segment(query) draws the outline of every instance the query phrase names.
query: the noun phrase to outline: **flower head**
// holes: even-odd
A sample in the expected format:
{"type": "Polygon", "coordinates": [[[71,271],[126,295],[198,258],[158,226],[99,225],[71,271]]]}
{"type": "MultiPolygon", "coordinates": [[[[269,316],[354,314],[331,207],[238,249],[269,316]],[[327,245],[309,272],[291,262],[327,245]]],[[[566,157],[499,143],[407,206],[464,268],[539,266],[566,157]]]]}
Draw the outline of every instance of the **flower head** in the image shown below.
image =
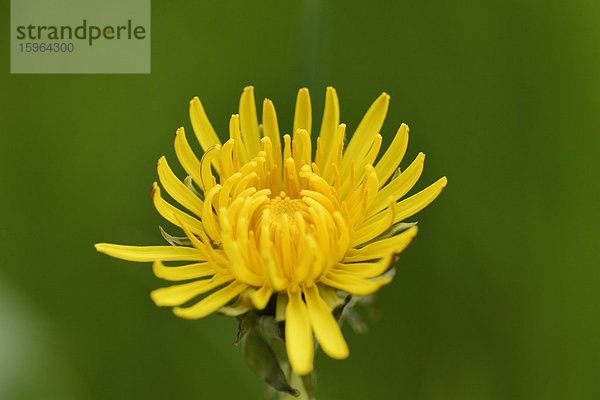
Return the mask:
{"type": "Polygon", "coordinates": [[[158,161],[158,175],[160,183],[169,196],[187,210],[182,210],[165,200],[157,183],[153,185],[152,196],[155,207],[164,218],[183,230],[185,237],[177,238],[164,234],[171,245],[146,247],[96,244],[97,251],[130,261],[153,262],[154,275],[167,281],[188,281],[152,291],[151,297],[157,305],[173,307],[174,313],[181,318],[198,319],[218,311],[233,315],[264,309],[270,304],[277,309],[277,318],[285,321],[285,342],[290,365],[298,375],[309,373],[313,368],[314,336],[328,356],[340,359],[348,357],[348,348],[332,310],[339,305],[343,294],[369,295],[391,281],[395,256],[403,250],[417,233],[417,226],[402,222],[433,202],[446,184],[445,177],[406,199],[402,199],[417,182],[423,169],[424,157],[422,153],[401,173],[398,167],[407,148],[409,131],[405,124],[401,125],[388,149],[379,157],[382,138],[379,133],[386,115],[390,98],[385,92],[374,101],[346,146],[346,126],[340,123],[338,98],[334,88],[327,88],[324,113],[318,137],[313,141],[311,104],[308,89],[302,89],[298,92],[292,135],[281,136],[274,104],[265,98],[262,109],[262,125],[258,123],[253,87],[246,87],[241,96],[239,114],[231,116],[229,139],[222,144],[197,97],[190,102],[190,116],[193,129],[204,153],[199,160],[188,142],[183,127],[176,131],[175,144],[177,158],[188,175],[183,181],[175,175],[164,157],[158,161]],[[165,265],[165,263],[186,261],[186,265],[165,265]]]}

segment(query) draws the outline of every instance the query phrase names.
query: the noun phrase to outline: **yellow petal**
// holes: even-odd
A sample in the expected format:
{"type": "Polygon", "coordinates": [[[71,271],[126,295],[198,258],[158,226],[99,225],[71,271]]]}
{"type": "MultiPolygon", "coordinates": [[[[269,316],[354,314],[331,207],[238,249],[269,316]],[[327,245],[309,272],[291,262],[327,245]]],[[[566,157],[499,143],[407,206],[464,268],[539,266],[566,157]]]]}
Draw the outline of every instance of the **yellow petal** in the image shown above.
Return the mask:
{"type": "Polygon", "coordinates": [[[219,171],[221,182],[227,179],[239,168],[235,165],[233,157],[235,144],[234,140],[230,139],[222,146],[220,153],[220,158],[219,171]]]}
{"type": "MultiPolygon", "coordinates": [[[[276,263],[273,248],[274,247],[271,238],[272,233],[270,229],[269,223],[263,223],[261,227],[261,233],[259,245],[260,247],[260,254],[262,255],[266,276],[272,288],[277,291],[283,291],[288,285],[288,280],[284,277],[283,272],[276,263]]],[[[266,221],[270,221],[270,212],[268,209],[263,211],[262,219],[266,221]]]]}
{"type": "Polygon", "coordinates": [[[221,189],[221,185],[218,184],[213,187],[207,192],[203,206],[203,210],[202,219],[204,224],[203,226],[207,235],[209,236],[211,240],[219,244],[221,240],[219,226],[218,228],[217,218],[213,210],[213,199],[221,189]]]}
{"type": "Polygon", "coordinates": [[[200,161],[200,178],[202,182],[201,186],[205,192],[209,191],[212,187],[216,185],[216,177],[212,174],[211,164],[218,174],[219,171],[217,167],[220,154],[221,146],[219,145],[215,145],[206,150],[200,161]]]}
{"type": "Polygon", "coordinates": [[[314,350],[313,339],[307,310],[299,289],[296,287],[288,290],[288,303],[286,309],[285,336],[286,348],[291,367],[296,374],[301,375],[305,375],[311,372],[313,367],[314,350]]]}
{"type": "Polygon", "coordinates": [[[210,147],[216,144],[220,145],[221,143],[208,118],[200,100],[198,97],[194,97],[190,102],[189,110],[189,114],[193,129],[200,144],[205,152],[210,147]]]}
{"type": "Polygon", "coordinates": [[[166,261],[205,261],[205,259],[197,249],[191,247],[177,246],[132,246],[112,244],[103,243],[99,243],[95,245],[96,250],[113,257],[136,262],[152,262],[157,260],[166,261]]]}
{"type": "Polygon", "coordinates": [[[379,213],[361,222],[352,234],[351,247],[358,247],[364,243],[369,241],[384,232],[392,226],[395,216],[395,202],[390,198],[388,202],[389,206],[379,213]]]}
{"type": "Polygon", "coordinates": [[[366,242],[376,237],[382,233],[393,224],[404,220],[417,213],[434,201],[441,192],[447,183],[447,178],[443,177],[425,189],[402,201],[391,205],[386,208],[379,213],[367,218],[364,222],[359,225],[354,233],[352,242],[355,246],[366,242]],[[391,223],[383,222],[388,220],[388,214],[394,214],[391,223]]]}
{"type": "Polygon", "coordinates": [[[447,184],[447,177],[443,177],[425,189],[406,199],[400,202],[395,204],[395,214],[394,223],[403,221],[405,219],[417,213],[426,207],[437,198],[447,184]]]}
{"type": "Polygon", "coordinates": [[[275,261],[272,255],[264,256],[265,267],[268,281],[273,288],[278,291],[282,290],[286,288],[289,282],[282,273],[281,269],[277,266],[275,261]]]}
{"type": "Polygon", "coordinates": [[[330,312],[331,311],[340,306],[345,302],[344,298],[340,297],[340,296],[336,290],[328,286],[323,285],[319,285],[319,295],[325,302],[329,308],[330,312]]]}
{"type": "Polygon", "coordinates": [[[375,167],[378,177],[380,180],[380,186],[383,186],[392,175],[398,167],[404,156],[408,145],[409,135],[409,127],[405,124],[401,124],[392,142],[375,167]]]}
{"type": "Polygon", "coordinates": [[[197,319],[202,318],[210,314],[215,312],[241,293],[246,290],[247,286],[238,282],[234,282],[226,287],[209,295],[197,303],[189,307],[177,307],[172,310],[179,317],[189,319],[197,319]]]}
{"type": "Polygon", "coordinates": [[[425,159],[425,155],[423,153],[419,153],[415,160],[411,164],[408,168],[380,190],[375,197],[374,201],[369,208],[367,213],[367,217],[374,215],[383,209],[389,204],[390,198],[395,202],[399,200],[403,196],[416,184],[422,173],[425,159]]]}
{"type": "Polygon", "coordinates": [[[312,121],[312,117],[311,104],[309,92],[307,88],[301,88],[298,93],[296,104],[295,108],[293,130],[294,138],[295,141],[297,132],[300,128],[308,132],[309,137],[311,133],[312,121]]]}
{"type": "MultiPolygon", "coordinates": [[[[286,158],[284,165],[284,173],[285,191],[290,197],[295,198],[299,197],[300,189],[300,184],[297,171],[296,164],[293,158],[286,158]]],[[[289,137],[287,134],[285,137],[289,137]]]]}
{"type": "Polygon", "coordinates": [[[153,272],[158,278],[170,281],[177,281],[193,279],[215,275],[214,262],[209,262],[197,263],[180,266],[166,266],[160,261],[158,260],[153,263],[153,272]]]}
{"type": "Polygon", "coordinates": [[[223,249],[225,253],[230,261],[230,263],[228,267],[232,274],[239,280],[249,285],[255,286],[259,286],[263,284],[264,279],[249,268],[247,261],[244,259],[241,247],[239,241],[233,239],[228,235],[223,234],[223,249]]]}
{"type": "Polygon", "coordinates": [[[302,129],[295,131],[293,142],[294,140],[294,157],[296,164],[299,168],[306,164],[310,164],[312,160],[311,155],[312,152],[311,141],[309,134],[306,130],[302,129]]]}
{"type": "Polygon", "coordinates": [[[281,165],[282,156],[281,147],[281,140],[276,111],[271,100],[265,98],[263,105],[263,116],[262,118],[264,135],[271,140],[273,147],[273,157],[275,162],[279,165],[281,165]]]}
{"type": "Polygon", "coordinates": [[[333,358],[340,359],[348,358],[349,352],[348,347],[341,332],[339,325],[331,313],[327,305],[320,296],[316,286],[312,286],[304,290],[308,313],[312,328],[318,341],[326,354],[333,358]]]}
{"type": "Polygon", "coordinates": [[[338,263],[335,268],[336,269],[348,274],[363,278],[371,278],[379,276],[388,270],[392,266],[393,254],[389,254],[376,261],[364,262],[347,262],[345,259],[343,263],[338,263]]]}
{"type": "Polygon", "coordinates": [[[335,170],[340,168],[339,161],[336,156],[338,156],[342,150],[346,128],[346,124],[340,124],[330,139],[330,144],[326,146],[324,144],[322,152],[322,161],[319,166],[323,178],[329,183],[334,182],[335,170]]]}
{"type": "Polygon", "coordinates": [[[191,211],[198,216],[201,216],[202,210],[202,200],[197,196],[182,182],[178,179],[169,166],[165,157],[161,157],[158,162],[157,168],[159,179],[161,183],[172,198],[191,211]]]}
{"type": "MultiPolygon", "coordinates": [[[[341,198],[347,198],[349,194],[356,190],[364,178],[367,171],[371,171],[375,172],[375,168],[371,167],[377,156],[382,143],[382,136],[378,134],[373,137],[373,140],[370,144],[366,143],[364,145],[369,147],[369,150],[361,160],[357,160],[354,164],[355,180],[353,188],[352,184],[352,180],[343,181],[341,193],[340,191],[341,198]]],[[[380,186],[378,182],[375,191],[375,193],[380,186]]],[[[375,174],[378,180],[379,177],[375,174]]]]}
{"type": "Polygon", "coordinates": [[[273,292],[269,285],[263,285],[260,289],[252,291],[249,296],[250,299],[255,309],[260,310],[265,308],[273,292]]]}
{"type": "Polygon", "coordinates": [[[321,277],[319,281],[324,284],[337,289],[342,290],[350,294],[363,296],[375,293],[383,284],[371,280],[358,277],[340,272],[341,271],[330,270],[326,276],[321,277]]]}
{"type": "Polygon", "coordinates": [[[246,146],[242,136],[240,125],[240,115],[233,114],[230,119],[229,126],[230,134],[230,138],[233,139],[234,145],[234,163],[237,159],[237,165],[242,165],[247,163],[250,157],[248,153],[249,147],[246,146]]]}
{"type": "Polygon", "coordinates": [[[193,282],[166,287],[157,289],[151,292],[151,297],[157,306],[175,306],[180,305],[192,299],[197,296],[210,291],[232,280],[234,277],[221,275],[219,276],[215,276],[211,279],[199,280],[193,282]]]}
{"type": "Polygon", "coordinates": [[[386,93],[382,93],[374,102],[364,116],[352,137],[344,154],[342,165],[342,175],[346,177],[352,160],[358,161],[362,159],[369,149],[364,143],[371,143],[375,135],[379,134],[386,116],[389,104],[390,96],[386,93]]]}
{"type": "Polygon", "coordinates": [[[367,209],[371,205],[377,194],[378,186],[378,178],[373,166],[367,165],[364,173],[365,177],[362,182],[359,188],[350,193],[349,197],[346,199],[350,213],[350,221],[353,226],[357,226],[364,220],[367,209]]]}
{"type": "Polygon", "coordinates": [[[218,309],[218,313],[221,314],[232,317],[237,317],[251,310],[251,306],[250,306],[245,298],[243,292],[233,304],[224,306],[218,309]]]}
{"type": "Polygon", "coordinates": [[[230,176],[226,181],[222,181],[222,187],[219,193],[218,201],[219,207],[226,207],[230,205],[230,198],[236,196],[232,196],[231,193],[234,186],[241,180],[244,175],[240,172],[236,172],[230,176]]]}
{"type": "Polygon", "coordinates": [[[319,135],[322,147],[320,148],[323,155],[323,164],[326,165],[328,160],[327,159],[330,152],[330,147],[333,142],[333,138],[339,125],[340,114],[338,97],[335,89],[331,87],[327,87],[326,94],[325,104],[321,127],[319,135]]]}
{"type": "Polygon", "coordinates": [[[195,183],[199,185],[200,189],[204,190],[200,177],[200,163],[195,155],[186,139],[184,128],[179,128],[176,133],[175,142],[174,146],[178,160],[188,175],[191,176],[195,183]]]}
{"type": "Polygon", "coordinates": [[[248,150],[250,158],[254,157],[260,149],[260,138],[254,93],[254,89],[252,86],[245,87],[241,96],[239,110],[241,130],[241,134],[245,145],[248,150]]]}
{"type": "Polygon", "coordinates": [[[372,260],[381,258],[387,256],[392,253],[399,253],[404,250],[416,235],[418,228],[414,226],[399,234],[399,235],[384,239],[375,241],[359,249],[350,249],[347,253],[344,262],[354,262],[372,260]]]}
{"type": "Polygon", "coordinates": [[[173,224],[177,226],[181,227],[180,221],[182,221],[188,225],[191,231],[198,234],[203,231],[202,223],[197,219],[182,211],[170,204],[161,197],[161,192],[156,182],[154,182],[152,190],[152,200],[155,207],[161,216],[173,224]]]}

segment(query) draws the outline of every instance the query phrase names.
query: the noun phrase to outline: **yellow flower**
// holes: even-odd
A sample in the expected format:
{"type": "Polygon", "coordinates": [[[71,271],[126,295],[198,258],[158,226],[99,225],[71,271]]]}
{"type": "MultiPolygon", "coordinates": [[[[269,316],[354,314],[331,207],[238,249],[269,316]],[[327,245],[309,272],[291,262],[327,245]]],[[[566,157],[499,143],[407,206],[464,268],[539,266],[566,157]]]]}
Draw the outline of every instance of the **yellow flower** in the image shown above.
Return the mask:
{"type": "Polygon", "coordinates": [[[166,220],[183,229],[187,238],[172,239],[170,246],[126,246],[102,243],[95,245],[98,251],[129,261],[152,262],[155,276],[170,281],[190,281],[152,291],[151,297],[157,305],[173,307],[176,316],[196,320],[218,311],[237,315],[251,309],[263,311],[268,304],[277,304],[279,320],[285,320],[285,344],[291,367],[299,375],[308,374],[313,368],[314,336],[327,355],[341,360],[349,355],[348,347],[331,310],[340,304],[340,294],[369,295],[391,281],[395,256],[405,248],[416,234],[417,227],[401,222],[424,208],[439,195],[448,180],[444,177],[418,193],[402,200],[421,175],[425,157],[422,153],[400,174],[398,168],[408,145],[408,127],[402,123],[388,149],[378,159],[382,138],[379,132],[386,116],[390,97],[384,92],[372,104],[346,146],[345,141],[346,125],[340,124],[338,96],[333,88],[327,88],[324,114],[316,144],[312,139],[312,113],[308,89],[302,89],[298,92],[292,134],[281,137],[274,104],[265,98],[262,110],[262,126],[258,122],[253,87],[246,87],[241,96],[239,114],[230,118],[230,138],[223,144],[212,127],[198,97],[190,101],[190,116],[194,132],[204,152],[200,161],[188,143],[183,127],[176,131],[175,152],[188,177],[182,181],[174,175],[164,156],[158,162],[158,180],[171,198],[189,211],[183,211],[163,199],[159,186],[154,182],[152,196],[155,207],[166,220]],[[162,262],[187,261],[186,265],[167,266],[162,262]],[[191,302],[204,294],[202,300],[191,302]]]}

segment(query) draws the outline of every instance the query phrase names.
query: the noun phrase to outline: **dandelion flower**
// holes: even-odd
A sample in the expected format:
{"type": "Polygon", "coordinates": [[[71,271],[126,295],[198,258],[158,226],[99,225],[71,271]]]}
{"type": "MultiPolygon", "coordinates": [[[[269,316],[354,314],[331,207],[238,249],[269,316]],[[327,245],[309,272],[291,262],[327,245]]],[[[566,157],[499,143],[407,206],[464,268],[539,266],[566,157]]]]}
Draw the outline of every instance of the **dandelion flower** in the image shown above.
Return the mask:
{"type": "Polygon", "coordinates": [[[190,101],[190,116],[194,132],[204,152],[200,160],[188,142],[183,127],[177,130],[174,144],[176,155],[188,177],[180,181],[163,156],[158,162],[159,184],[153,183],[152,201],[162,217],[183,230],[185,237],[176,238],[165,234],[170,246],[129,246],[100,243],[95,249],[111,256],[135,262],[152,262],[155,276],[178,284],[153,290],[150,297],[159,306],[173,307],[175,315],[188,319],[199,319],[216,312],[237,315],[253,310],[260,313],[269,304],[277,304],[277,319],[285,321],[284,335],[286,352],[292,369],[298,376],[312,372],[315,339],[326,354],[337,359],[349,357],[348,347],[332,311],[345,295],[365,296],[373,293],[391,281],[395,258],[417,234],[417,227],[403,222],[428,205],[440,194],[447,181],[445,177],[407,198],[403,198],[413,187],[422,173],[425,156],[421,152],[402,173],[398,168],[408,145],[409,130],[406,124],[401,125],[388,149],[380,156],[382,137],[379,133],[387,113],[390,97],[385,92],[375,99],[346,145],[346,126],[341,124],[338,98],[334,88],[327,88],[324,112],[319,132],[315,140],[309,91],[301,88],[297,96],[292,133],[281,136],[275,108],[269,98],[263,101],[261,125],[258,121],[253,88],[247,86],[241,95],[239,113],[230,118],[228,140],[222,143],[208,119],[202,104],[197,97],[190,101]],[[161,187],[181,207],[164,199],[161,187]]]}

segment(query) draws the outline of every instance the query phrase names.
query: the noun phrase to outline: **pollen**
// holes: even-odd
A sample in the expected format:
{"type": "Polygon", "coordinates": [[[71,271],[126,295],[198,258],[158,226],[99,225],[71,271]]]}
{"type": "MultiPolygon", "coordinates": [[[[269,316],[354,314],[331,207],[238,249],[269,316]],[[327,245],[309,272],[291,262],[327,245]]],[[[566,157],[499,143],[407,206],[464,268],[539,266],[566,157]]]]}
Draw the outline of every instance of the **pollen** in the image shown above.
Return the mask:
{"type": "Polygon", "coordinates": [[[288,216],[294,216],[296,212],[306,211],[306,205],[299,199],[293,199],[286,195],[286,193],[282,191],[279,195],[271,200],[269,207],[271,210],[274,219],[280,218],[284,213],[288,216]]]}

